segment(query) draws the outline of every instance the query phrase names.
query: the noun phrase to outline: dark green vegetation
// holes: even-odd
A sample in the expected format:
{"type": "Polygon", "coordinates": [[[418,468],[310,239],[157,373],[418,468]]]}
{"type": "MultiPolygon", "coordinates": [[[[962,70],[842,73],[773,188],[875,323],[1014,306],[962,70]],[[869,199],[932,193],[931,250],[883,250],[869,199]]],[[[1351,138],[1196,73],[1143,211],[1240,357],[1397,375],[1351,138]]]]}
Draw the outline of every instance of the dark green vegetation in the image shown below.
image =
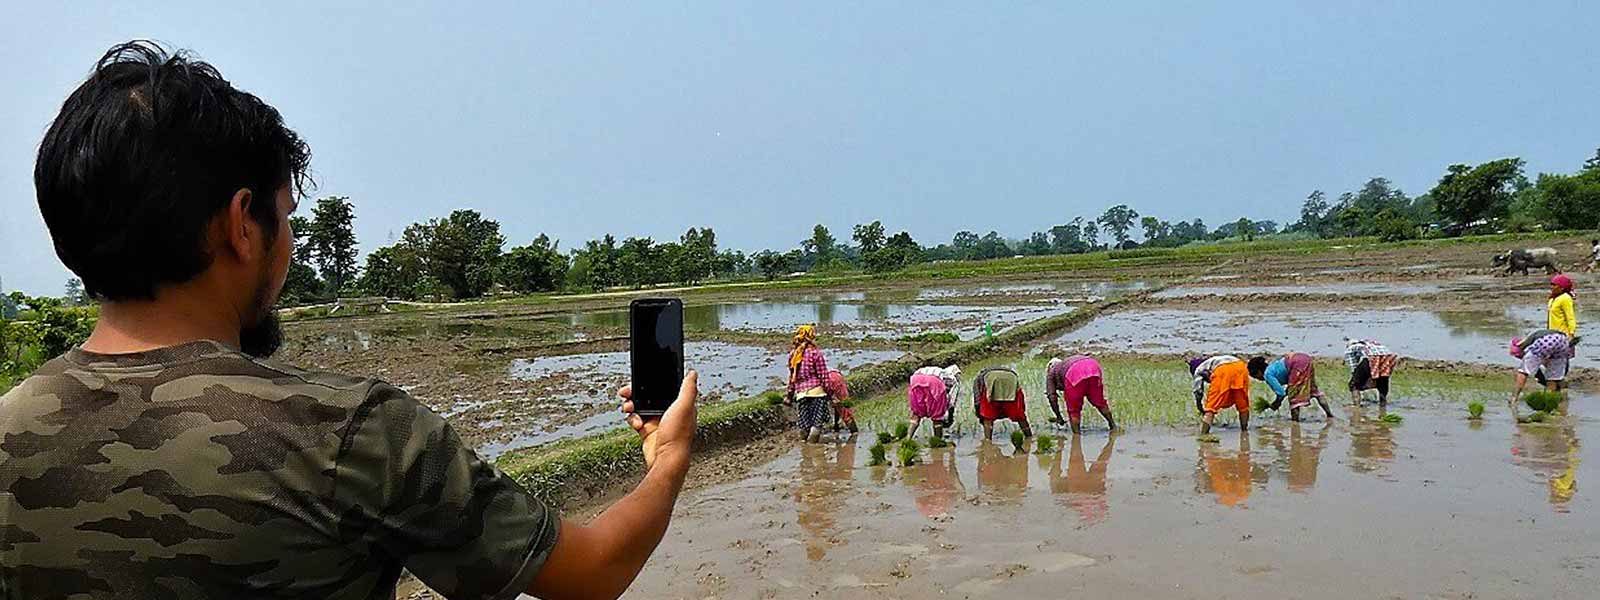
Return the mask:
{"type": "Polygon", "coordinates": [[[1485,404],[1482,402],[1474,401],[1468,403],[1467,407],[1469,415],[1468,419],[1475,420],[1481,420],[1485,409],[1485,404]]]}
{"type": "Polygon", "coordinates": [[[1558,409],[1563,397],[1561,393],[1542,390],[1529,393],[1524,396],[1524,401],[1531,409],[1541,412],[1553,412],[1558,409]]]}
{"type": "Polygon", "coordinates": [[[959,342],[960,338],[956,333],[950,332],[929,332],[919,334],[904,336],[900,337],[897,341],[903,342],[920,343],[930,343],[947,344],[959,342]]]}
{"type": "Polygon", "coordinates": [[[936,448],[944,448],[949,446],[949,442],[942,437],[938,436],[930,435],[927,441],[927,447],[931,449],[936,448]]]}
{"type": "Polygon", "coordinates": [[[893,430],[894,439],[899,440],[903,440],[907,438],[909,433],[909,425],[903,421],[896,424],[893,430]]]}
{"type": "Polygon", "coordinates": [[[1010,435],[1010,440],[1016,450],[1020,452],[1023,448],[1026,441],[1026,436],[1021,430],[1013,430],[1010,435]]]}
{"type": "Polygon", "coordinates": [[[878,431],[876,437],[878,444],[883,445],[891,444],[895,439],[893,434],[887,431],[878,431]]]}
{"type": "Polygon", "coordinates": [[[887,443],[880,441],[869,448],[869,466],[882,466],[887,464],[887,443]]]}
{"type": "Polygon", "coordinates": [[[914,439],[906,439],[901,441],[897,449],[897,456],[900,466],[907,467],[917,464],[920,457],[921,447],[914,439]]]}
{"type": "Polygon", "coordinates": [[[1047,454],[1053,452],[1055,447],[1055,441],[1053,437],[1048,435],[1041,435],[1036,438],[1036,453],[1041,454],[1047,454]]]}
{"type": "MultiPolygon", "coordinates": [[[[45,361],[65,352],[87,338],[93,327],[97,311],[95,306],[75,306],[62,299],[46,297],[32,297],[13,291],[0,302],[0,393],[5,392],[45,361]]],[[[74,302],[82,301],[69,295],[74,302]]]]}

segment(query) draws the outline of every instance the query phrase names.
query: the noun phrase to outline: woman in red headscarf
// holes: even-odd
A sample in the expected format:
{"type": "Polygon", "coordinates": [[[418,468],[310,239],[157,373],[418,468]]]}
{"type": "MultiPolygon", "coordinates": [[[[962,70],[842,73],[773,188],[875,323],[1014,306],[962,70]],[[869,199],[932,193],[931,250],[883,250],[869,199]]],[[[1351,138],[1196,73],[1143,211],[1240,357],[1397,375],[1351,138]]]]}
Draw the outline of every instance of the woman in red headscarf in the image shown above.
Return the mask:
{"type": "Polygon", "coordinates": [[[1562,274],[1557,274],[1551,280],[1551,287],[1550,298],[1548,302],[1548,328],[1566,334],[1569,338],[1576,337],[1577,325],[1577,318],[1574,304],[1573,283],[1569,276],[1562,274]]]}

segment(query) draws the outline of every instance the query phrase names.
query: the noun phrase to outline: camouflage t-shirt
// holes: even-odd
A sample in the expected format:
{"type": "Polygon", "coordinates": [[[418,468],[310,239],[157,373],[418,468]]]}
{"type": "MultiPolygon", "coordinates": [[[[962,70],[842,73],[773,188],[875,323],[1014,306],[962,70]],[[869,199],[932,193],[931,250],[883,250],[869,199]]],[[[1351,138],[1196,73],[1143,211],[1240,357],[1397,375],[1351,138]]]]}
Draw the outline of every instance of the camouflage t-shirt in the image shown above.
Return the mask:
{"type": "Polygon", "coordinates": [[[556,541],[558,517],[466,446],[443,419],[399,389],[378,381],[302,370],[252,358],[215,342],[197,342],[137,354],[99,355],[76,349],[46,364],[0,401],[0,597],[39,600],[58,598],[251,598],[256,597],[391,598],[403,567],[450,599],[514,597],[528,586],[556,541]]]}

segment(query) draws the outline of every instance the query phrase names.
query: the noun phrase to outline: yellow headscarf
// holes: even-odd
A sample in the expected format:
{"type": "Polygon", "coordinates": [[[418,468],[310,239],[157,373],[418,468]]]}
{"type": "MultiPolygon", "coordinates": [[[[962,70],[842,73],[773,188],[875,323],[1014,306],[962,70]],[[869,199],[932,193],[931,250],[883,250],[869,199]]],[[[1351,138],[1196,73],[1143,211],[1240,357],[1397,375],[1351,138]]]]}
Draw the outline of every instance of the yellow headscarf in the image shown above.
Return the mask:
{"type": "Polygon", "coordinates": [[[800,325],[796,330],[793,337],[793,347],[789,359],[789,367],[792,372],[803,360],[805,351],[809,348],[816,348],[816,333],[814,324],[800,325]]]}

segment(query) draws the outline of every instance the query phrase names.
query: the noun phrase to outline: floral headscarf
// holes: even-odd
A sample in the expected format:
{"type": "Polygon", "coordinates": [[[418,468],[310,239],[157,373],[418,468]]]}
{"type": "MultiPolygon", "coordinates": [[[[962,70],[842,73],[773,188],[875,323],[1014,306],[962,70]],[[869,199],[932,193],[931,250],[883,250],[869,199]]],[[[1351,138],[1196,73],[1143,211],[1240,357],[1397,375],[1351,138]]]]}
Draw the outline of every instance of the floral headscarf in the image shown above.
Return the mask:
{"type": "Polygon", "coordinates": [[[816,347],[816,331],[814,325],[807,324],[797,327],[793,337],[793,347],[789,359],[789,367],[792,372],[803,360],[805,351],[816,347]]]}

